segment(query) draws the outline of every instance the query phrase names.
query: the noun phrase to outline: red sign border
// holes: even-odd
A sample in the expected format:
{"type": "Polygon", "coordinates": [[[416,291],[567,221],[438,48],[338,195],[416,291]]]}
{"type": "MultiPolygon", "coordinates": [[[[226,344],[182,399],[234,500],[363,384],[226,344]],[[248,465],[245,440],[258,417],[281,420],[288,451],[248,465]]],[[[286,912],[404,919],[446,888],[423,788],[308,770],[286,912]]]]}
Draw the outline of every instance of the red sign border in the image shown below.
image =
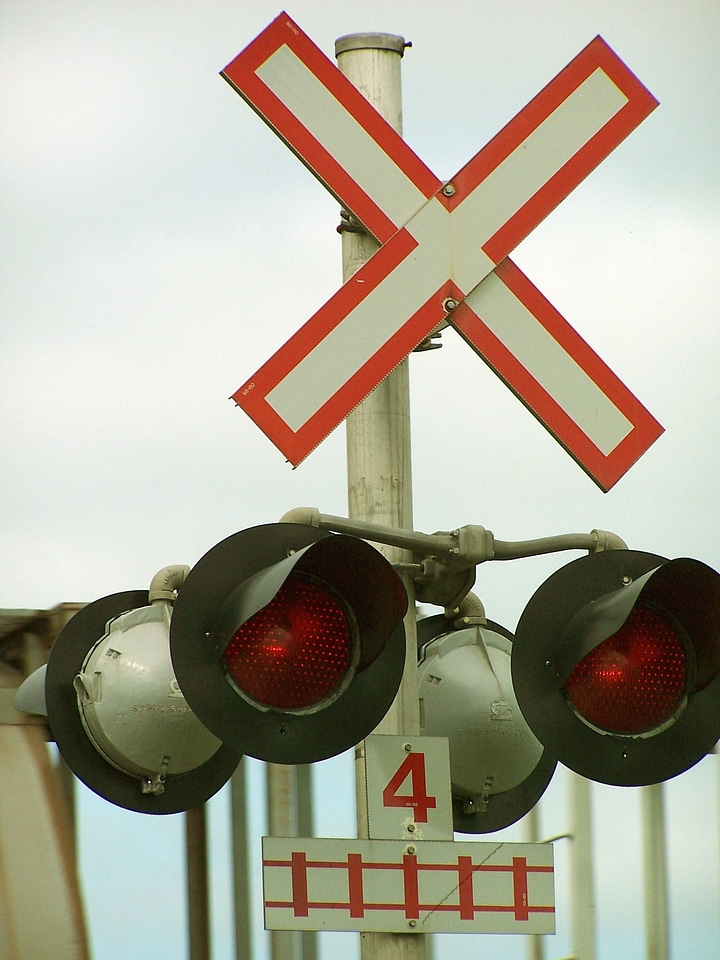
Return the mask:
{"type": "Polygon", "coordinates": [[[220,73],[333,195],[344,206],[357,217],[380,243],[385,243],[404,224],[395,224],[288,109],[257,75],[258,68],[284,45],[288,46],[323,85],[354,118],[415,185],[426,198],[433,196],[442,186],[441,182],[363,95],[286,13],[282,13],[220,73]]]}
{"type": "Polygon", "coordinates": [[[507,257],[494,271],[496,275],[632,424],[630,432],[608,455],[604,454],[566,412],[492,332],[483,321],[467,304],[463,303],[454,311],[451,320],[453,327],[560,443],[586,473],[606,492],[619,480],[665,430],[627,387],[517,266],[507,257]]]}

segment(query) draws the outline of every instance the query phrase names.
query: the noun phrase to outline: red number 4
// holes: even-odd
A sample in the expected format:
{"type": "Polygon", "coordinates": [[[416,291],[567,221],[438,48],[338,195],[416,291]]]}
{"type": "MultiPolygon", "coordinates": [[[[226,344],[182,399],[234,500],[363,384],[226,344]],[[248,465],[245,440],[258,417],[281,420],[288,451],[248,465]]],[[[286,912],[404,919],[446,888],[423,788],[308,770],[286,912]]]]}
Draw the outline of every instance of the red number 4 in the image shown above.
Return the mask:
{"type": "Polygon", "coordinates": [[[414,812],[414,820],[419,823],[427,823],[427,810],[436,808],[437,804],[436,798],[427,795],[425,760],[425,753],[409,753],[385,787],[382,793],[383,806],[388,807],[413,808],[414,812]],[[411,780],[411,794],[398,794],[400,789],[409,776],[411,780]]]}

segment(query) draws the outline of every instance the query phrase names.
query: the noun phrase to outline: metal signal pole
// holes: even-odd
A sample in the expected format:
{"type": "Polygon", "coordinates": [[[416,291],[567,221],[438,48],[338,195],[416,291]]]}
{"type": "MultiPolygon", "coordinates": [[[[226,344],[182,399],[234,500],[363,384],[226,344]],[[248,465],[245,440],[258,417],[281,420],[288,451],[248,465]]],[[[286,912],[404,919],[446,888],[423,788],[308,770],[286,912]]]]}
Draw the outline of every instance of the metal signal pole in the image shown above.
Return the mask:
{"type": "MultiPolygon", "coordinates": [[[[407,358],[347,417],[348,517],[411,530],[413,525],[409,404],[409,362],[407,358]]],[[[339,38],[334,46],[339,68],[401,135],[402,129],[400,62],[407,45],[403,37],[386,34],[357,34],[339,38]]],[[[412,736],[419,734],[419,721],[414,587],[408,578],[409,609],[405,622],[407,649],[404,676],[395,702],[378,728],[377,733],[412,736]]],[[[426,960],[426,937],[422,934],[397,934],[373,932],[361,934],[361,960],[426,960]]],[[[343,281],[348,279],[378,250],[378,243],[343,210],[341,227],[343,242],[343,281]]],[[[365,753],[362,743],[356,750],[356,785],[359,838],[368,838],[365,753]]],[[[381,550],[388,559],[397,562],[410,558],[399,548],[381,546],[381,550]]]]}

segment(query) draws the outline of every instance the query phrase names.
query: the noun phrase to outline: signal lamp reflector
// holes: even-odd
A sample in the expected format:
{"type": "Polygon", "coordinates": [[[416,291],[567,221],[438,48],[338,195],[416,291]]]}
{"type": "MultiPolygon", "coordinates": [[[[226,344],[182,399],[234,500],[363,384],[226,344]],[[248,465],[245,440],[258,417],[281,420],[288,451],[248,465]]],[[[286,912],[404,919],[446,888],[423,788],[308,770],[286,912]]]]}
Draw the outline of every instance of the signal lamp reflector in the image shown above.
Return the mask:
{"type": "Polygon", "coordinates": [[[326,588],[310,579],[292,573],[273,599],[236,631],[222,657],[230,677],[241,693],[263,705],[277,709],[298,711],[311,708],[338,696],[345,687],[344,680],[352,663],[353,639],[349,616],[340,601],[326,588]]]}
{"type": "Polygon", "coordinates": [[[186,811],[204,803],[228,781],[240,759],[240,754],[211,735],[189,708],[172,670],[165,605],[150,605],[148,591],[126,591],[101,598],[79,610],[62,629],[54,642],[46,669],[45,692],[50,731],[65,762],[79,779],[103,799],[128,810],[149,814],[170,814],[186,811]]]}
{"type": "Polygon", "coordinates": [[[687,660],[685,647],[675,628],[665,617],[646,607],[635,607],[619,630],[584,656],[573,669],[565,684],[565,691],[571,704],[580,717],[598,729],[626,735],[637,735],[659,730],[674,718],[684,702],[687,686],[687,660]]]}
{"type": "Polygon", "coordinates": [[[556,761],[532,733],[521,713],[512,687],[511,674],[512,634],[491,620],[479,625],[448,630],[449,622],[445,616],[439,615],[419,620],[417,626],[419,649],[418,673],[421,734],[448,738],[454,831],[469,834],[488,833],[505,828],[520,819],[537,803],[555,773],[556,761]]]}

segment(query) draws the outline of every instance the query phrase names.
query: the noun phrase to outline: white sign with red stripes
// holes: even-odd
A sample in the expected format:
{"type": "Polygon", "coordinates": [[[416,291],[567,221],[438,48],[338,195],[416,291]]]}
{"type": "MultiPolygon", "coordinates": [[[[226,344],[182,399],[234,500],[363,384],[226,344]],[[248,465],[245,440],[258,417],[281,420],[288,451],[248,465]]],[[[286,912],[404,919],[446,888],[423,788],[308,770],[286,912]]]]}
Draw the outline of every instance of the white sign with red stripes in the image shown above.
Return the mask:
{"type": "Polygon", "coordinates": [[[555,931],[553,849],[551,844],[421,841],[416,844],[390,840],[304,839],[264,837],[263,842],[263,885],[265,928],[272,930],[316,930],[439,933],[443,932],[549,934],[555,931]]]}
{"type": "Polygon", "coordinates": [[[280,15],[223,71],[223,75],[381,245],[379,251],[251,378],[232,396],[294,465],[301,461],[409,352],[446,318],[604,490],[609,489],[659,436],[663,428],[509,259],[509,252],[656,107],[657,101],[598,36],[448,183],[440,181],[352,84],[285,13],[280,15]]]}

